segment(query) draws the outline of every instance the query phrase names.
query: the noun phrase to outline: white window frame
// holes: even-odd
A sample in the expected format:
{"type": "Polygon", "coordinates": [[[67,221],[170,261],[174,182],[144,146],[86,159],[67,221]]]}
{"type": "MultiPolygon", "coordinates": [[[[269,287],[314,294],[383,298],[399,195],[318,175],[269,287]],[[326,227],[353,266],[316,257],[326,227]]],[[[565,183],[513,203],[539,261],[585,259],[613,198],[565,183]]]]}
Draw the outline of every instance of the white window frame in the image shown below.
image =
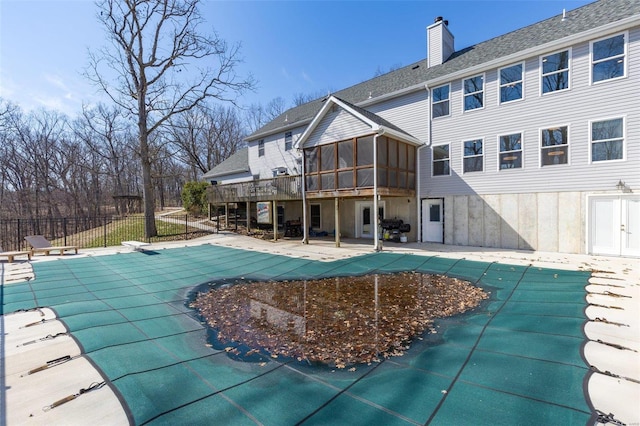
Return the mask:
{"type": "Polygon", "coordinates": [[[540,157],[539,166],[540,168],[547,167],[561,166],[565,166],[570,164],[570,126],[567,124],[563,124],[559,125],[555,125],[543,127],[539,129],[539,153],[540,157]],[[561,128],[566,128],[566,143],[559,145],[555,145],[551,146],[543,147],[543,132],[550,130],[559,129],[561,128]],[[554,147],[566,147],[566,162],[558,164],[543,164],[544,155],[549,155],[545,153],[549,151],[553,152],[554,147]]]}
{"type": "Polygon", "coordinates": [[[462,141],[462,174],[477,173],[483,173],[485,170],[485,143],[484,138],[470,138],[462,141]],[[481,156],[482,160],[482,170],[465,171],[465,159],[470,158],[476,158],[481,156]],[[482,145],[482,154],[470,155],[465,155],[465,143],[470,142],[475,142],[480,141],[482,145]]]}
{"type": "Polygon", "coordinates": [[[595,85],[620,79],[626,78],[628,74],[628,44],[629,36],[628,31],[624,31],[624,32],[613,34],[590,42],[590,57],[589,80],[591,85],[595,85]],[[594,44],[605,40],[620,36],[621,34],[624,38],[624,42],[623,53],[602,59],[601,59],[594,63],[593,55],[594,53],[593,48],[594,44]],[[593,69],[595,64],[616,58],[622,58],[624,61],[623,72],[622,76],[605,79],[594,82],[593,79],[593,69]]]}
{"type": "Polygon", "coordinates": [[[539,57],[539,81],[540,87],[539,91],[541,96],[545,96],[550,95],[556,93],[561,93],[567,91],[571,89],[571,85],[572,51],[571,47],[548,53],[539,57]],[[554,72],[545,74],[543,68],[543,63],[545,62],[545,58],[551,56],[561,53],[566,51],[568,53],[567,64],[567,68],[559,71],[554,71],[554,72]],[[566,69],[567,75],[567,87],[563,89],[555,90],[544,93],[544,77],[554,74],[558,74],[565,71],[566,69]]]}
{"type": "Polygon", "coordinates": [[[497,77],[498,83],[498,104],[507,104],[516,102],[524,100],[525,94],[525,78],[524,80],[525,72],[525,62],[521,62],[519,63],[515,63],[498,69],[498,73],[497,77]],[[520,80],[513,82],[503,84],[501,80],[501,71],[508,68],[514,67],[520,65],[521,67],[521,76],[520,80]],[[508,101],[502,101],[501,91],[503,87],[507,87],[510,85],[514,85],[519,83],[521,86],[521,98],[515,99],[508,101]]]}
{"type": "Polygon", "coordinates": [[[265,154],[265,143],[264,139],[262,139],[258,141],[258,157],[263,157],[265,154]]]}
{"type": "MultiPolygon", "coordinates": [[[[612,116],[593,120],[589,120],[588,134],[589,146],[588,148],[589,152],[589,164],[610,164],[615,162],[619,162],[626,161],[627,142],[626,115],[622,115],[620,116],[612,116]],[[593,136],[593,132],[592,128],[594,123],[616,120],[620,120],[618,119],[622,119],[622,158],[616,159],[606,160],[602,160],[594,161],[592,157],[593,143],[594,145],[593,136]]],[[[602,140],[603,143],[606,140],[602,140]]]]}
{"type": "Polygon", "coordinates": [[[431,176],[436,177],[451,176],[451,170],[452,172],[451,164],[452,166],[451,159],[451,143],[443,143],[441,144],[433,145],[431,155],[431,176]],[[442,174],[434,175],[434,163],[437,162],[448,162],[448,174],[442,174]],[[448,158],[444,159],[435,160],[434,153],[434,149],[438,147],[442,147],[443,146],[448,146],[448,158]]]}
{"type": "Polygon", "coordinates": [[[497,168],[499,172],[514,170],[520,170],[524,169],[525,162],[524,149],[524,131],[515,131],[513,132],[502,133],[497,136],[497,168]],[[520,167],[508,168],[500,168],[501,164],[500,155],[502,154],[509,153],[512,152],[519,152],[521,160],[520,161],[520,167]],[[518,150],[501,151],[500,147],[501,143],[501,137],[515,135],[520,134],[520,149],[518,150]]]}
{"type": "Polygon", "coordinates": [[[319,203],[310,203],[309,214],[309,222],[310,228],[320,230],[322,229],[322,205],[319,203]],[[314,206],[318,206],[319,212],[319,223],[320,223],[318,227],[314,227],[312,224],[312,207],[314,206]]]}
{"type": "Polygon", "coordinates": [[[285,151],[290,151],[293,147],[293,143],[292,132],[290,131],[286,132],[285,131],[284,145],[285,151]]]}
{"type": "Polygon", "coordinates": [[[462,107],[463,113],[466,113],[478,110],[484,109],[486,104],[485,100],[486,78],[485,73],[481,73],[467,78],[462,79],[462,85],[461,89],[462,93],[462,107]],[[465,81],[477,78],[479,77],[482,79],[482,88],[483,89],[468,93],[465,92],[465,81]],[[479,107],[468,109],[466,108],[465,101],[468,96],[473,96],[479,93],[482,94],[482,105],[479,107]]]}
{"type": "Polygon", "coordinates": [[[438,119],[443,117],[447,117],[451,116],[451,83],[448,83],[432,88],[431,92],[431,119],[433,120],[438,119]],[[445,100],[441,100],[434,103],[434,99],[433,92],[437,89],[439,89],[446,86],[448,87],[448,98],[445,100]],[[433,113],[434,111],[434,105],[438,104],[448,102],[448,114],[437,116],[439,117],[434,117],[433,113]]]}

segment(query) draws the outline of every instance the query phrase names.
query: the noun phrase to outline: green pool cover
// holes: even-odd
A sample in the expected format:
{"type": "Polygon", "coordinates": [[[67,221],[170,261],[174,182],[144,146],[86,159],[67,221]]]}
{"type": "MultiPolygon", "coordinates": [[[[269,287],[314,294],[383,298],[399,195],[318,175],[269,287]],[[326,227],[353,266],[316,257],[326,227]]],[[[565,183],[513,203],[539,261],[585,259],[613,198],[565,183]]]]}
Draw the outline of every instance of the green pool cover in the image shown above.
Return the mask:
{"type": "Polygon", "coordinates": [[[36,278],[28,283],[5,286],[2,293],[2,314],[37,307],[52,307],[84,351],[123,400],[132,423],[138,424],[393,425],[420,424],[446,425],[481,424],[586,424],[593,413],[584,395],[583,384],[589,370],[580,353],[586,338],[583,333],[587,272],[556,270],[407,254],[376,253],[329,263],[208,245],[192,247],[34,263],[36,278]],[[256,362],[243,362],[233,358],[223,347],[207,344],[207,331],[186,304],[190,290],[207,281],[238,278],[267,280],[308,279],[401,271],[445,274],[471,281],[491,292],[491,299],[473,312],[438,321],[439,332],[414,343],[404,356],[390,358],[352,371],[310,366],[295,361],[262,357],[256,362]]]}

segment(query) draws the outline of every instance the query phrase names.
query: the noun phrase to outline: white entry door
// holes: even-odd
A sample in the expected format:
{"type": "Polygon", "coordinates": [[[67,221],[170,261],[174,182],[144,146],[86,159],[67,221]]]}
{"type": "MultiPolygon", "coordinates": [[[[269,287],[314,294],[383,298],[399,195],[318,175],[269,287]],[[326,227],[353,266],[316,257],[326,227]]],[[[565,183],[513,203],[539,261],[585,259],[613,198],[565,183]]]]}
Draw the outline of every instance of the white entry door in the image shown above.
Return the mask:
{"type": "MultiPolygon", "coordinates": [[[[374,238],[375,221],[377,218],[374,213],[374,207],[373,202],[356,202],[356,238],[374,238]]],[[[378,202],[378,215],[381,219],[384,218],[384,202],[378,202]]]]}
{"type": "Polygon", "coordinates": [[[607,255],[640,257],[640,196],[612,196],[592,197],[589,204],[590,212],[590,253],[607,255]]]}
{"type": "Polygon", "coordinates": [[[443,207],[443,199],[426,199],[422,201],[422,242],[430,242],[443,243],[444,226],[443,207]]]}

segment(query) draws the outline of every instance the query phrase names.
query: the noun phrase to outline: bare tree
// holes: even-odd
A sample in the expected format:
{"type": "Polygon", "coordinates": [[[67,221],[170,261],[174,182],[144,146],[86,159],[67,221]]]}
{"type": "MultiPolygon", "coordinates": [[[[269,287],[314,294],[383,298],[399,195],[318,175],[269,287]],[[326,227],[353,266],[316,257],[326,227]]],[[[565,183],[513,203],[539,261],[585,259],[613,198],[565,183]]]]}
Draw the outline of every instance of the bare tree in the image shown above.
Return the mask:
{"type": "Polygon", "coordinates": [[[192,109],[171,122],[169,134],[171,139],[171,145],[175,148],[177,157],[189,168],[190,173],[189,180],[196,180],[203,174],[229,157],[244,145],[243,138],[245,134],[242,126],[242,122],[235,108],[216,105],[211,108],[202,106],[192,109]]]}
{"type": "Polygon", "coordinates": [[[277,97],[273,99],[265,106],[261,104],[252,104],[247,110],[245,114],[245,120],[249,133],[253,133],[272,120],[284,113],[287,109],[285,100],[281,97],[277,97]]]}
{"type": "Polygon", "coordinates": [[[327,93],[318,92],[312,93],[308,93],[306,94],[301,92],[293,95],[293,102],[294,106],[299,106],[317,99],[327,96],[332,91],[328,91],[327,93]]]}
{"type": "MultiPolygon", "coordinates": [[[[102,181],[102,191],[112,196],[122,196],[139,195],[140,191],[136,184],[138,174],[131,176],[131,171],[136,169],[132,166],[137,158],[135,139],[131,134],[131,126],[125,119],[121,110],[116,107],[110,108],[102,104],[92,108],[84,107],[81,116],[74,121],[74,132],[77,139],[81,140],[90,152],[88,156],[92,159],[94,173],[98,173],[105,177],[102,181]]],[[[125,213],[120,204],[114,199],[116,214],[125,213]]]]}
{"type": "Polygon", "coordinates": [[[214,98],[226,101],[234,101],[237,95],[248,89],[253,89],[254,83],[251,77],[239,78],[235,72],[239,59],[239,45],[229,47],[226,42],[214,33],[210,36],[200,34],[199,29],[203,21],[198,9],[199,0],[98,0],[99,18],[112,45],[89,55],[90,63],[85,75],[95,83],[118,105],[137,119],[140,159],[142,166],[145,221],[145,235],[147,239],[158,234],[155,224],[155,198],[153,192],[152,169],[149,147],[150,136],[174,116],[194,108],[208,98],[214,98]]]}

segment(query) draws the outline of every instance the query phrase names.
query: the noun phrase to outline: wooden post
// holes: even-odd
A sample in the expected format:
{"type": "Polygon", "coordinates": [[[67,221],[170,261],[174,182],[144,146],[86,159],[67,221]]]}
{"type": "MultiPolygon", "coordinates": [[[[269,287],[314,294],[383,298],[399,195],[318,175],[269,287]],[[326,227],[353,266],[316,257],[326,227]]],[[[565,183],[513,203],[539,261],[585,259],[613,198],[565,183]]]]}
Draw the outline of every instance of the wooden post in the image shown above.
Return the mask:
{"type": "Polygon", "coordinates": [[[277,241],[278,233],[278,226],[277,203],[274,199],[274,201],[272,201],[273,217],[273,232],[274,234],[273,241],[277,241]]]}
{"type": "Polygon", "coordinates": [[[250,214],[250,203],[248,200],[246,203],[246,222],[247,234],[249,234],[251,233],[250,214]]]}
{"type": "Polygon", "coordinates": [[[340,224],[339,203],[339,198],[335,196],[334,201],[334,212],[335,216],[334,220],[335,224],[335,245],[336,247],[340,247],[340,224]]]}

